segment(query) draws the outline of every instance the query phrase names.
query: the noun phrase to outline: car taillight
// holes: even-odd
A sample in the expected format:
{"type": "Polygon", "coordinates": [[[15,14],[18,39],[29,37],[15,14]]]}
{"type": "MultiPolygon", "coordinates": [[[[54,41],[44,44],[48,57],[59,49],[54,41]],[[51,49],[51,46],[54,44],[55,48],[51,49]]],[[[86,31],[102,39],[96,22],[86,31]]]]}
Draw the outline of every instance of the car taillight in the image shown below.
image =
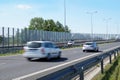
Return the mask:
{"type": "Polygon", "coordinates": [[[43,49],[42,47],[41,51],[44,55],[45,52],[44,47],[43,49]]]}

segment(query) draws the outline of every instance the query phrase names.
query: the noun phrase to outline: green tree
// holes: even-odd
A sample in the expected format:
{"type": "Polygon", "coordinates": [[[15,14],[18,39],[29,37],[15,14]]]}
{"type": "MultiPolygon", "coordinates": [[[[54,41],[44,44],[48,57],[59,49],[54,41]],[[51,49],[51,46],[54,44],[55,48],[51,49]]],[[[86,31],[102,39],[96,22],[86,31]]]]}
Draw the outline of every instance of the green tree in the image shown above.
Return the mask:
{"type": "Polygon", "coordinates": [[[31,19],[29,27],[30,30],[35,30],[35,29],[39,30],[43,30],[44,28],[43,29],[44,25],[44,19],[39,17],[34,17],[36,18],[31,19]]]}
{"type": "Polygon", "coordinates": [[[56,26],[55,22],[51,19],[49,20],[45,20],[44,29],[46,31],[55,31],[56,26]]]}
{"type": "Polygon", "coordinates": [[[70,30],[67,25],[64,27],[65,32],[70,32],[70,30]]]}
{"type": "Polygon", "coordinates": [[[57,27],[57,31],[60,32],[64,32],[64,27],[58,20],[56,23],[57,27]]]}
{"type": "Polygon", "coordinates": [[[39,17],[34,17],[36,18],[32,18],[30,22],[29,29],[32,30],[41,30],[50,31],[63,32],[70,32],[69,28],[67,27],[69,26],[65,26],[65,28],[59,21],[55,22],[53,22],[55,21],[51,19],[45,20],[44,19],[39,17]]]}

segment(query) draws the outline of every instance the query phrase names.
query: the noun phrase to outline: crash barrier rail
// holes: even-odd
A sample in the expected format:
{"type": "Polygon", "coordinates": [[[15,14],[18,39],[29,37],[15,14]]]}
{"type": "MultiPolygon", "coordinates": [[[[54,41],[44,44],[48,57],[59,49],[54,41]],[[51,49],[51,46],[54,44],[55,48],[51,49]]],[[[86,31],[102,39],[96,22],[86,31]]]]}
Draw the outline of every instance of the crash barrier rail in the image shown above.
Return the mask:
{"type": "Polygon", "coordinates": [[[81,58],[67,63],[59,65],[56,67],[52,67],[49,69],[45,71],[44,70],[39,72],[36,72],[36,73],[25,76],[23,76],[19,78],[15,79],[18,80],[72,80],[77,76],[79,76],[79,80],[84,80],[84,75],[85,71],[86,71],[93,67],[98,65],[100,62],[101,66],[101,73],[104,73],[104,62],[107,57],[109,57],[109,62],[111,65],[112,61],[112,55],[114,55],[115,60],[119,54],[120,48],[120,46],[119,46],[108,50],[106,50],[106,51],[93,54],[86,57],[81,58]]]}
{"type": "MultiPolygon", "coordinates": [[[[16,44],[12,45],[8,45],[0,46],[0,54],[5,53],[11,53],[16,52],[23,49],[24,44],[20,45],[14,45],[16,44]]],[[[60,48],[66,48],[78,46],[82,45],[83,43],[89,41],[87,40],[82,40],[80,41],[75,41],[74,44],[70,45],[67,44],[67,42],[56,42],[56,45],[60,48]]],[[[98,44],[110,42],[115,42],[115,40],[110,40],[106,41],[102,40],[103,41],[96,41],[98,44]]]]}

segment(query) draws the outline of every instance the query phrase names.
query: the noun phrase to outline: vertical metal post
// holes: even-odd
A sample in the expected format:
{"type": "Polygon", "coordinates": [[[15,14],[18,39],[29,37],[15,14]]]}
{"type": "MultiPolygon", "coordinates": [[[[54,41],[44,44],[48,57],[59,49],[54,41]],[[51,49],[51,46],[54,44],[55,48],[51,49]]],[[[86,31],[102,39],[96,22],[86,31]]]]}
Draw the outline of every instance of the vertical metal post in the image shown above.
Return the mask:
{"type": "Polygon", "coordinates": [[[29,30],[29,41],[31,41],[31,30],[29,30]]]}
{"type": "Polygon", "coordinates": [[[12,31],[13,31],[13,53],[14,51],[14,43],[15,45],[14,40],[14,27],[12,31]]]}
{"type": "Polygon", "coordinates": [[[112,62],[111,52],[109,55],[110,65],[112,62]]]}
{"type": "Polygon", "coordinates": [[[17,46],[19,46],[19,29],[17,29],[17,46]]]}
{"type": "Polygon", "coordinates": [[[19,54],[19,29],[17,29],[17,51],[19,54]]]}
{"type": "Polygon", "coordinates": [[[5,46],[4,45],[4,40],[5,42],[4,37],[4,27],[2,27],[2,38],[3,36],[2,41],[2,47],[3,47],[2,51],[3,49],[2,53],[4,53],[5,46]]]}
{"type": "Polygon", "coordinates": [[[81,67],[80,72],[80,80],[84,80],[84,72],[83,67],[81,67]]]}
{"type": "Polygon", "coordinates": [[[116,52],[114,50],[113,54],[114,52],[114,59],[116,59],[116,52]]]}
{"type": "Polygon", "coordinates": [[[119,50],[116,51],[117,55],[118,57],[119,55],[119,50]]]}
{"type": "Polygon", "coordinates": [[[101,72],[103,75],[104,71],[104,67],[103,58],[102,56],[101,63],[101,72]]]}
{"type": "Polygon", "coordinates": [[[46,40],[48,40],[48,31],[45,31],[46,40]]]}
{"type": "Polygon", "coordinates": [[[66,0],[64,0],[64,28],[66,25],[66,0]]]}
{"type": "Polygon", "coordinates": [[[38,40],[38,35],[37,30],[35,30],[36,40],[38,40]]]}
{"type": "Polygon", "coordinates": [[[56,32],[55,33],[55,37],[54,38],[56,43],[57,39],[56,32]]]}
{"type": "Polygon", "coordinates": [[[8,52],[9,50],[9,41],[10,43],[9,39],[10,41],[9,36],[9,26],[8,29],[8,52]]]}
{"type": "Polygon", "coordinates": [[[40,30],[38,30],[39,37],[38,35],[38,37],[40,42],[40,37],[41,39],[40,34],[40,30]]]}
{"type": "Polygon", "coordinates": [[[29,40],[30,36],[29,38],[30,32],[29,34],[29,29],[27,29],[27,41],[29,41],[29,40]]]}
{"type": "Polygon", "coordinates": [[[42,31],[42,40],[44,40],[44,31],[42,31]]]}
{"type": "Polygon", "coordinates": [[[27,31],[27,27],[25,30],[25,37],[26,35],[25,43],[26,43],[28,38],[27,31]]]}
{"type": "Polygon", "coordinates": [[[23,46],[23,40],[24,42],[23,38],[25,35],[23,33],[23,29],[21,29],[21,46],[23,46]]]}

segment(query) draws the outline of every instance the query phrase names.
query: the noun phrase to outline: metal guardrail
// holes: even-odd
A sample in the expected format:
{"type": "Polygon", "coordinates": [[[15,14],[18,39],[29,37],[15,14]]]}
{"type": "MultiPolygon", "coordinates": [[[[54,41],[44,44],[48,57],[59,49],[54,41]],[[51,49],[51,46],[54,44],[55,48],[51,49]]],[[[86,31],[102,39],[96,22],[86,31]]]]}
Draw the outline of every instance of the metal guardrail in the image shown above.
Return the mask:
{"type": "Polygon", "coordinates": [[[101,63],[101,73],[104,73],[104,69],[103,65],[104,61],[105,58],[109,57],[109,62],[111,65],[112,61],[112,55],[114,55],[115,60],[117,57],[118,54],[119,56],[120,46],[117,47],[116,47],[112,49],[110,49],[106,51],[100,53],[96,53],[86,57],[72,61],[68,63],[60,65],[61,66],[54,67],[49,70],[49,68],[47,71],[41,72],[36,72],[36,73],[25,76],[15,79],[16,80],[70,80],[79,75],[80,79],[80,80],[84,80],[84,72],[92,67],[98,65],[96,64],[101,63]]]}

